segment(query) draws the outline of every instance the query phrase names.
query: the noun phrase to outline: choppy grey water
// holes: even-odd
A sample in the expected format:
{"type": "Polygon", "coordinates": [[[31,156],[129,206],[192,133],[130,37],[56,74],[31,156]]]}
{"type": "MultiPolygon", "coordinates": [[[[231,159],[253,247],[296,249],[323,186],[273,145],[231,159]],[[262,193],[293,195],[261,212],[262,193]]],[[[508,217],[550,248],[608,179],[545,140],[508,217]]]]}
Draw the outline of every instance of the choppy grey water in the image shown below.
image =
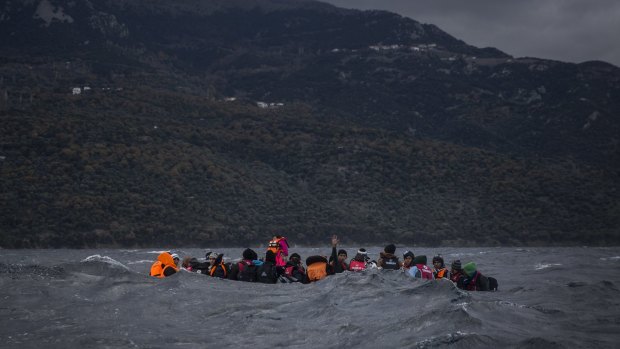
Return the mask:
{"type": "MultiPolygon", "coordinates": [[[[372,270],[368,272],[339,274],[310,285],[292,284],[265,285],[217,279],[194,273],[182,272],[161,280],[146,276],[159,250],[0,250],[0,297],[0,348],[266,348],[282,347],[299,348],[432,348],[443,347],[466,348],[489,347],[546,348],[617,348],[620,342],[620,247],[605,248],[470,248],[412,249],[415,253],[430,256],[441,252],[447,262],[457,259],[477,262],[480,272],[499,279],[499,292],[469,292],[458,290],[448,281],[424,281],[413,279],[401,272],[372,270]]],[[[292,248],[291,252],[299,252],[303,259],[312,254],[330,254],[327,248],[292,248]]],[[[184,256],[204,257],[204,249],[172,250],[184,256]]],[[[242,248],[217,250],[233,260],[242,254],[242,248]]],[[[376,256],[381,248],[369,248],[371,257],[376,256]]],[[[348,248],[350,257],[356,249],[348,248]]],[[[397,255],[407,249],[399,247],[397,255]]]]}

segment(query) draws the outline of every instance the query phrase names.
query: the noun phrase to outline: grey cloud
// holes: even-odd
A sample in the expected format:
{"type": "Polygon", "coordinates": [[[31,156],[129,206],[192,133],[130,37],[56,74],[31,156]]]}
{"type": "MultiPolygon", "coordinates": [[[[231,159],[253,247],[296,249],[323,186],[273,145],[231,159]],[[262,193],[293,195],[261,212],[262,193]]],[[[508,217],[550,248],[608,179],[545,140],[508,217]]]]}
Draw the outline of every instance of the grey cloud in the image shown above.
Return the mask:
{"type": "Polygon", "coordinates": [[[364,9],[380,9],[398,13],[424,23],[432,23],[454,36],[470,44],[481,47],[492,46],[517,57],[530,56],[572,62],[580,62],[590,60],[603,60],[620,66],[620,47],[614,37],[620,32],[620,1],[614,0],[434,0],[427,1],[416,0],[326,0],[326,2],[342,7],[364,9]]]}

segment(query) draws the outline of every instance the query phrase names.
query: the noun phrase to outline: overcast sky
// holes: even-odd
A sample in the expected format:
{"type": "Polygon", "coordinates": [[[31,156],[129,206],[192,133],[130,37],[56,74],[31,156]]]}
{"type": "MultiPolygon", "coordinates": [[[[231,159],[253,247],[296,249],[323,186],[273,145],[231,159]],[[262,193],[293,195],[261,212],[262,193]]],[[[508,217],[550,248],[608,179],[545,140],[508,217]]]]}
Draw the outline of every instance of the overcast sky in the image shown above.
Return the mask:
{"type": "Polygon", "coordinates": [[[378,9],[391,11],[424,23],[434,24],[451,35],[477,47],[495,47],[515,57],[529,56],[577,63],[590,60],[602,60],[620,67],[620,0],[321,0],[341,7],[363,9],[378,9]]]}

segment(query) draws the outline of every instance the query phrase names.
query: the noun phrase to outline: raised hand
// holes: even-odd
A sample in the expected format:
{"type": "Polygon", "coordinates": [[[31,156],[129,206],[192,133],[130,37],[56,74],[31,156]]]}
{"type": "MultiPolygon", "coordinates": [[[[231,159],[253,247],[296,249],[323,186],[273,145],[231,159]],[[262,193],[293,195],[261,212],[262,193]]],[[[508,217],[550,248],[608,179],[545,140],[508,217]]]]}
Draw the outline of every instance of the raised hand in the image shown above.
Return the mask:
{"type": "Polygon", "coordinates": [[[339,242],[338,237],[337,239],[337,235],[334,234],[332,237],[331,241],[332,243],[332,247],[336,247],[339,242]]]}

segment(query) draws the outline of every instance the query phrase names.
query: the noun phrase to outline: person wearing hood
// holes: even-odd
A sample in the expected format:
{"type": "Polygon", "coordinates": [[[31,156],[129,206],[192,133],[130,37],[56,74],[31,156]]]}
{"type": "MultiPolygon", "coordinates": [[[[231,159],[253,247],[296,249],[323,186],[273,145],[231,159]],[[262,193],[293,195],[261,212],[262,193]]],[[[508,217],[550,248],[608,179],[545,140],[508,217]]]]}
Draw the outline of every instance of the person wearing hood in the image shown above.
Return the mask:
{"type": "Polygon", "coordinates": [[[477,265],[473,262],[469,262],[463,266],[463,271],[465,276],[462,280],[460,288],[470,291],[489,291],[489,281],[487,277],[483,275],[477,270],[477,265]]]}
{"type": "Polygon", "coordinates": [[[380,252],[380,256],[377,262],[378,267],[387,270],[397,270],[401,268],[401,264],[398,258],[394,255],[396,248],[394,244],[389,244],[384,248],[384,252],[380,252]]]}
{"type": "Polygon", "coordinates": [[[435,256],[434,256],[432,261],[433,263],[433,274],[435,279],[440,279],[444,278],[449,279],[449,272],[447,268],[445,266],[443,258],[439,255],[435,256]]]}
{"type": "Polygon", "coordinates": [[[249,282],[257,282],[257,267],[258,254],[253,250],[248,248],[243,251],[242,255],[242,259],[238,262],[231,265],[230,272],[228,276],[229,280],[235,280],[249,282]]]}
{"type": "Polygon", "coordinates": [[[350,261],[349,266],[349,270],[357,272],[358,271],[362,271],[366,270],[368,260],[369,260],[366,249],[362,248],[360,248],[357,252],[354,258],[350,261]]]}
{"type": "Polygon", "coordinates": [[[413,261],[415,257],[414,253],[410,251],[406,251],[403,255],[403,261],[402,266],[401,266],[403,270],[407,271],[412,267],[414,266],[413,261]]]}
{"type": "Polygon", "coordinates": [[[223,262],[223,254],[219,254],[215,252],[209,252],[206,256],[209,263],[208,268],[202,270],[202,273],[213,277],[226,278],[228,274],[228,268],[223,262]]]}
{"type": "Polygon", "coordinates": [[[306,277],[306,272],[302,264],[300,255],[296,253],[292,253],[289,258],[289,260],[285,266],[283,276],[290,282],[303,282],[306,277]]]}
{"type": "Polygon", "coordinates": [[[257,272],[257,281],[263,283],[277,283],[279,275],[276,265],[276,254],[270,250],[267,250],[265,257],[265,260],[262,265],[258,267],[257,272]]]}
{"type": "Polygon", "coordinates": [[[343,249],[337,250],[337,245],[339,242],[337,235],[333,235],[332,240],[332,252],[329,261],[329,263],[333,269],[334,273],[341,273],[349,269],[348,263],[347,265],[346,261],[348,254],[347,256],[347,251],[343,249]]]}
{"type": "Polygon", "coordinates": [[[155,277],[162,278],[167,277],[176,273],[178,269],[171,253],[169,252],[163,252],[158,256],[157,260],[152,265],[150,271],[150,276],[155,277]]]}
{"type": "Polygon", "coordinates": [[[288,254],[289,245],[286,237],[279,235],[275,235],[269,243],[268,246],[268,251],[274,252],[275,258],[275,265],[278,267],[283,267],[286,265],[288,254]]]}
{"type": "Polygon", "coordinates": [[[304,283],[308,283],[318,281],[323,279],[329,275],[334,275],[333,270],[329,264],[327,258],[323,256],[315,255],[313,256],[309,256],[306,260],[307,270],[306,277],[304,283]]]}

